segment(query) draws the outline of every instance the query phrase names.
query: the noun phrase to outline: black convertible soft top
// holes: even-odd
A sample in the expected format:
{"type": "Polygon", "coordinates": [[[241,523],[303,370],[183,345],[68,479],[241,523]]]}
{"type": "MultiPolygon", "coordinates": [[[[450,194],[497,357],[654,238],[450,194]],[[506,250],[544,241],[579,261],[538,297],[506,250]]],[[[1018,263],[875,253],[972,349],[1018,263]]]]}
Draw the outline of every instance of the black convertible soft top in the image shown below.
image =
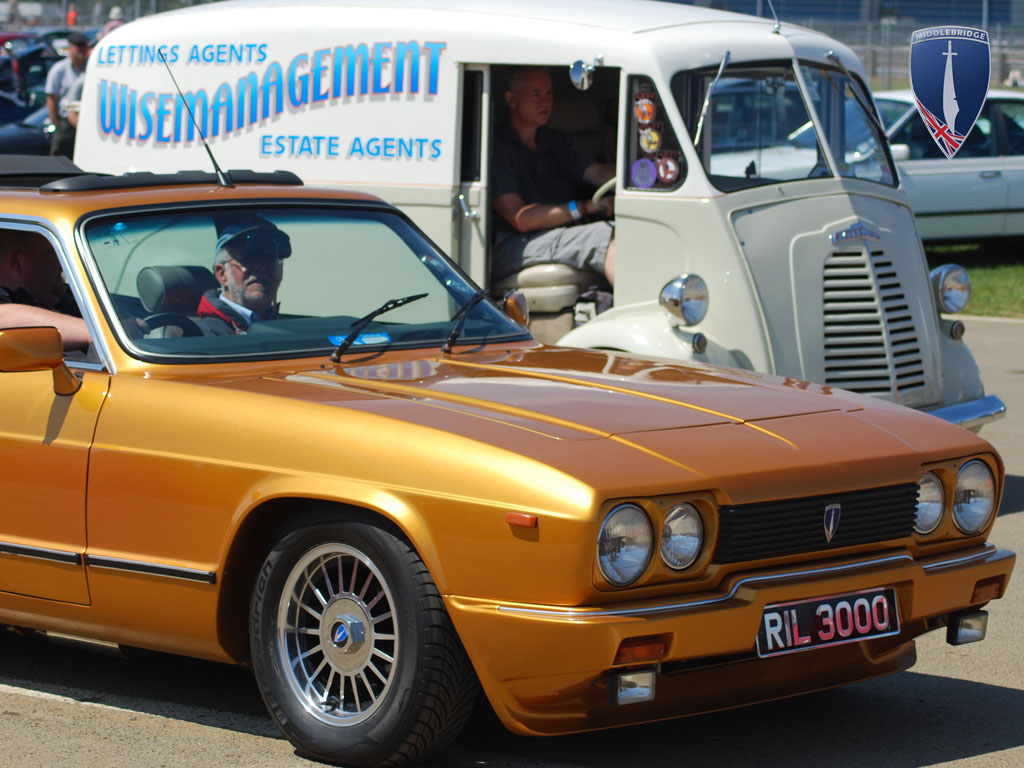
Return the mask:
{"type": "MultiPolygon", "coordinates": [[[[45,191],[79,191],[125,189],[143,187],[194,184],[201,185],[206,184],[215,185],[219,182],[216,173],[195,170],[164,173],[137,172],[120,175],[97,174],[85,171],[64,156],[40,156],[0,155],[0,187],[38,188],[45,191]]],[[[301,179],[289,171],[259,172],[248,170],[230,170],[226,175],[231,182],[237,184],[257,184],[302,185],[301,179]]]]}

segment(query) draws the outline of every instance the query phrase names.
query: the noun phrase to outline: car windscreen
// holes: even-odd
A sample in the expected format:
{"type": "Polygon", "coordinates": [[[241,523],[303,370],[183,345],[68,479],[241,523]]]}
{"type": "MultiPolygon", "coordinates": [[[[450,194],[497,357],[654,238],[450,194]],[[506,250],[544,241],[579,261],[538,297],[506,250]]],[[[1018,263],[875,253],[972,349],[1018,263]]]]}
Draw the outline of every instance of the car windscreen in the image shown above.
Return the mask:
{"type": "MultiPolygon", "coordinates": [[[[349,352],[441,346],[458,321],[457,314],[480,290],[398,213],[382,207],[304,205],[189,209],[133,212],[91,219],[82,228],[105,297],[107,313],[127,349],[141,358],[188,362],[245,357],[325,356],[348,339],[349,352]],[[358,322],[385,307],[377,316],[358,322]]],[[[460,344],[529,338],[525,331],[487,300],[480,300],[467,311],[458,337],[460,344]]]]}

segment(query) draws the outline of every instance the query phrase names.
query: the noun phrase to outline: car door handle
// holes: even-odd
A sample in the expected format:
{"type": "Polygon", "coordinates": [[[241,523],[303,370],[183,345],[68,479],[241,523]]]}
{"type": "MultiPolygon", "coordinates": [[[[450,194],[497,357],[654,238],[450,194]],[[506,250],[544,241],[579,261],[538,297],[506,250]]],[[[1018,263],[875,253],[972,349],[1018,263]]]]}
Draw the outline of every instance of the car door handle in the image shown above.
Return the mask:
{"type": "Polygon", "coordinates": [[[1001,171],[997,170],[979,171],[979,176],[984,179],[991,178],[996,178],[1001,176],[1001,171]]]}

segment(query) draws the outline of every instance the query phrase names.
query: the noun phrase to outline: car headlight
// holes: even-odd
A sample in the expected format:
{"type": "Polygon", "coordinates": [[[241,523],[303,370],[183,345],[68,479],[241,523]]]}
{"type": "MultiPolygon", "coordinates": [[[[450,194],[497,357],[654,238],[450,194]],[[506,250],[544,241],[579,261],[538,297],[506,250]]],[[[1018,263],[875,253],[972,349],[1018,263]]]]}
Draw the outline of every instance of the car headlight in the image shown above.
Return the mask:
{"type": "Polygon", "coordinates": [[[672,315],[682,320],[685,325],[695,325],[703,320],[708,310],[709,300],[707,285],[700,276],[693,274],[684,274],[667,283],[662,289],[659,298],[660,304],[672,315]]]}
{"type": "Polygon", "coordinates": [[[700,552],[703,540],[703,527],[698,510],[690,503],[683,503],[672,508],[667,515],[662,529],[660,550],[662,561],[671,568],[678,570],[686,568],[694,562],[700,552]]]}
{"type": "Polygon", "coordinates": [[[987,464],[978,460],[973,460],[964,464],[958,473],[953,508],[954,520],[958,528],[966,534],[974,534],[984,529],[991,519],[995,509],[995,479],[987,464]]]}
{"type": "Polygon", "coordinates": [[[955,264],[948,264],[935,268],[930,274],[930,278],[940,309],[947,313],[956,313],[962,311],[966,306],[969,300],[971,291],[971,282],[965,268],[955,264]]]}
{"type": "Polygon", "coordinates": [[[601,572],[607,581],[616,586],[626,586],[636,581],[645,570],[652,554],[653,534],[651,524],[645,512],[637,505],[628,503],[616,506],[607,516],[600,531],[598,545],[598,559],[601,572]]]}
{"type": "Polygon", "coordinates": [[[928,534],[936,529],[942,518],[944,507],[944,493],[942,484],[938,476],[931,472],[927,472],[918,480],[918,497],[914,528],[919,534],[928,534]]]}

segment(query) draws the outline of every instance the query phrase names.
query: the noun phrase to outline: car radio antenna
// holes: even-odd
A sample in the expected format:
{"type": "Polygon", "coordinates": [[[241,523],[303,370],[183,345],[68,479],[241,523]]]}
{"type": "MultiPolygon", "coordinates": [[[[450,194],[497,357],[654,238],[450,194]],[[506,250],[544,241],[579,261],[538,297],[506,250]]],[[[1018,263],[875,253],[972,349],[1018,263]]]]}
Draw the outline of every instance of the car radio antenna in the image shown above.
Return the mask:
{"type": "Polygon", "coordinates": [[[160,60],[164,65],[181,99],[185,106],[191,121],[209,157],[215,172],[219,186],[231,188],[235,186],[231,181],[228,175],[224,173],[218,164],[211,150],[188,102],[185,98],[169,66],[166,56],[162,50],[158,50],[158,56],[160,60]]]}

